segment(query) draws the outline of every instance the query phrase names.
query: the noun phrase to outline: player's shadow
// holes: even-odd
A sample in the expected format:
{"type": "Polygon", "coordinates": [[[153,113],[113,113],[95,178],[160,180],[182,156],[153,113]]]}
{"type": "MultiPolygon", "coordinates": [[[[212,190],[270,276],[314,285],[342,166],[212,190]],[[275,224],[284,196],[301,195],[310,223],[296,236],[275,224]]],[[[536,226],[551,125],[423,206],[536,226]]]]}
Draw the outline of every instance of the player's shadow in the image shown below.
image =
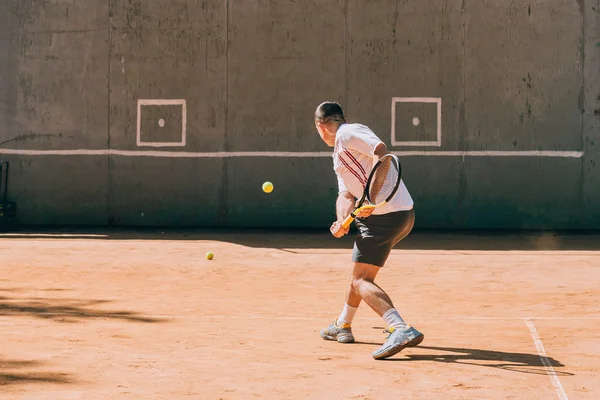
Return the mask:
{"type": "Polygon", "coordinates": [[[13,360],[0,358],[0,387],[6,385],[30,384],[39,383],[69,384],[76,382],[70,374],[57,372],[47,372],[35,371],[34,369],[43,365],[41,362],[32,360],[13,360]]]}
{"type": "MultiPolygon", "coordinates": [[[[542,361],[538,354],[520,353],[464,348],[429,346],[419,346],[409,352],[405,350],[397,357],[386,359],[386,361],[404,362],[427,361],[446,363],[455,363],[497,368],[512,371],[531,374],[547,374],[546,367],[542,361]],[[437,352],[434,354],[422,354],[427,350],[437,352]]],[[[548,364],[554,368],[565,367],[562,363],[550,357],[547,357],[548,364]]],[[[564,371],[559,371],[555,370],[556,375],[565,376],[575,375],[564,371]]]]}
{"type": "Polygon", "coordinates": [[[115,310],[117,311],[99,309],[97,306],[109,303],[109,300],[86,300],[62,298],[26,297],[12,297],[5,295],[16,289],[4,289],[0,288],[0,316],[12,316],[19,317],[26,316],[52,320],[64,323],[73,323],[93,319],[109,319],[141,323],[155,323],[166,322],[167,318],[157,318],[143,315],[139,313],[131,311],[115,310]]]}

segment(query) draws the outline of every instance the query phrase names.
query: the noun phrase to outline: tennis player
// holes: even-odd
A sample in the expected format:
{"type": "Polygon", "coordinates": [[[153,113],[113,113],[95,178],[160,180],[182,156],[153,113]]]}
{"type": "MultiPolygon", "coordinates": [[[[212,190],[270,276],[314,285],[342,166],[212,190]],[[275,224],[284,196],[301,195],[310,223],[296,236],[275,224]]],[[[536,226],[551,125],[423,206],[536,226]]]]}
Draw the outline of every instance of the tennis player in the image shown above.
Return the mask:
{"type": "MultiPolygon", "coordinates": [[[[354,264],[350,283],[346,296],[346,301],[338,318],[319,333],[325,340],[335,340],[341,343],[351,343],[355,341],[351,327],[352,321],[362,300],[386,322],[389,334],[383,346],[371,354],[376,359],[383,359],[396,354],[406,347],[414,347],[423,341],[424,335],[404,321],[390,298],[374,281],[379,271],[384,265],[393,247],[410,233],[414,224],[413,200],[402,181],[394,197],[387,204],[360,212],[355,221],[358,231],[354,244],[352,260],[354,264]]],[[[384,155],[389,153],[385,144],[365,125],[347,123],[340,105],[335,102],[324,102],[315,110],[315,124],[321,138],[328,146],[333,147],[333,164],[339,188],[336,203],[336,212],[337,220],[330,226],[330,232],[338,239],[348,233],[349,229],[342,226],[343,220],[355,209],[355,199],[362,197],[366,182],[375,163],[384,155]]]]}

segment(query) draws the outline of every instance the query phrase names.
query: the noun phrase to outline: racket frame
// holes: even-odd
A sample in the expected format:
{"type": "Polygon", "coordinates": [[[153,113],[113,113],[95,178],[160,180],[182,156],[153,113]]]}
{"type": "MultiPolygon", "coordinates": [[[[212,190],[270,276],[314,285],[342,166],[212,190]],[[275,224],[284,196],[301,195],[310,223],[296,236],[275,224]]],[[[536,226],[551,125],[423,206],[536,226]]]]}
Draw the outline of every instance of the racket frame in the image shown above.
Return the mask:
{"type": "Polygon", "coordinates": [[[397,156],[391,153],[387,153],[381,157],[371,171],[367,181],[361,198],[358,203],[358,205],[345,219],[342,224],[343,228],[348,228],[355,219],[357,214],[366,209],[379,207],[385,204],[393,198],[399,188],[402,177],[402,171],[401,164],[397,156]],[[368,199],[368,193],[371,182],[375,175],[377,168],[383,164],[383,160],[387,157],[393,157],[397,163],[398,171],[398,177],[393,190],[384,201],[378,204],[372,204],[368,199]],[[369,204],[363,205],[366,200],[369,204]]]}

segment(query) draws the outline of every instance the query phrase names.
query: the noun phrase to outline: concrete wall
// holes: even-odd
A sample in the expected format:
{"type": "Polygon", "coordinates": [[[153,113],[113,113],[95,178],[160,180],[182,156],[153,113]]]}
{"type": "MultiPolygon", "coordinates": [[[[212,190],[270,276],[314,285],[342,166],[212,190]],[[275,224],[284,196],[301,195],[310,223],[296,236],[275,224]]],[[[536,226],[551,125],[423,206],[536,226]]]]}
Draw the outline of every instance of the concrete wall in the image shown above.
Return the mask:
{"type": "Polygon", "coordinates": [[[406,183],[416,202],[417,227],[458,228],[600,228],[600,0],[555,0],[540,2],[484,0],[363,1],[225,0],[8,0],[0,2],[0,158],[11,161],[10,197],[18,203],[18,221],[23,224],[162,225],[181,226],[327,226],[334,217],[336,186],[329,150],[317,136],[311,114],[322,100],[338,100],[351,120],[368,124],[402,158],[406,183]],[[399,102],[392,109],[392,98],[441,98],[441,142],[437,145],[394,145],[393,141],[436,141],[438,132],[437,104],[399,102]],[[266,179],[275,183],[275,192],[265,196],[260,187],[266,179]],[[185,125],[185,145],[172,145],[181,141],[185,125]],[[280,156],[286,152],[295,153],[293,158],[280,156]],[[185,108],[174,100],[185,100],[185,108]]]}

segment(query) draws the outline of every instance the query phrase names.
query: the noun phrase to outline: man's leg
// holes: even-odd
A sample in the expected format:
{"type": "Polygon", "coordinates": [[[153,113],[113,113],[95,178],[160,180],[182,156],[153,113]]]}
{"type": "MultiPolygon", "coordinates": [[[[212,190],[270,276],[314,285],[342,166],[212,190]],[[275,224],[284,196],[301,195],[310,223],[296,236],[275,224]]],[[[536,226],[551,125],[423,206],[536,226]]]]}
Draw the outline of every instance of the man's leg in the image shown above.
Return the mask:
{"type": "Polygon", "coordinates": [[[390,334],[381,348],[373,352],[372,356],[376,359],[381,359],[389,357],[399,352],[406,347],[413,347],[421,343],[424,337],[423,334],[407,324],[403,319],[395,308],[389,296],[378,285],[373,282],[380,268],[372,264],[360,263],[355,263],[354,266],[352,288],[371,308],[375,312],[382,317],[387,324],[390,334]]]}
{"type": "Polygon", "coordinates": [[[355,340],[351,332],[351,324],[358,307],[363,299],[375,312],[383,318],[390,327],[405,329],[407,325],[393,305],[392,301],[386,293],[379,286],[374,283],[375,278],[381,267],[370,264],[354,262],[350,285],[346,297],[346,302],[340,315],[329,327],[321,332],[321,336],[330,340],[336,340],[343,343],[350,343],[355,340]]]}
{"type": "Polygon", "coordinates": [[[346,302],[340,316],[327,328],[321,331],[321,336],[326,339],[346,343],[355,342],[351,330],[351,323],[362,299],[388,324],[390,334],[382,348],[373,353],[373,357],[377,359],[388,357],[400,351],[404,348],[418,345],[423,339],[423,335],[415,329],[407,325],[394,306],[389,296],[374,281],[376,276],[388,257],[393,246],[409,234],[414,224],[414,210],[380,216],[370,216],[369,223],[356,219],[359,231],[353,252],[354,265],[350,284],[346,296],[346,302]]]}
{"type": "Polygon", "coordinates": [[[405,328],[407,325],[394,307],[392,300],[383,289],[374,282],[376,276],[380,269],[380,267],[371,264],[355,262],[353,267],[352,280],[350,286],[348,300],[353,301],[357,298],[365,301],[370,308],[385,320],[388,325],[397,328],[405,328]]]}
{"type": "Polygon", "coordinates": [[[349,286],[346,295],[346,300],[344,306],[340,315],[336,321],[337,321],[338,326],[342,326],[346,324],[351,324],[358,308],[362,299],[360,295],[356,292],[352,284],[354,280],[354,274],[351,277],[349,286]]]}
{"type": "Polygon", "coordinates": [[[335,340],[341,343],[353,343],[355,340],[351,330],[351,324],[361,301],[361,297],[354,289],[352,283],[355,279],[351,276],[351,282],[346,294],[346,301],[342,310],[338,318],[331,323],[326,329],[321,330],[320,335],[327,340],[335,340]]]}

